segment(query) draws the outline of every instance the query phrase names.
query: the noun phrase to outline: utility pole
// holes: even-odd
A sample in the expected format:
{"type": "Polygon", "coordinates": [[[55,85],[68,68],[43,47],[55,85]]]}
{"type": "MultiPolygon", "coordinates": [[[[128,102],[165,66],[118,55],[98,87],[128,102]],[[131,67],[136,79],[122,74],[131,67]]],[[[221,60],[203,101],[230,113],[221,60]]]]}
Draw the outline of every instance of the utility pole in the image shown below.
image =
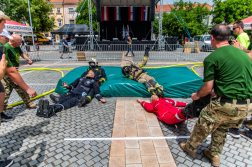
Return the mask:
{"type": "Polygon", "coordinates": [[[28,1],[28,6],[29,12],[30,22],[32,29],[32,33],[33,47],[34,52],[35,50],[35,45],[34,38],[33,29],[31,16],[30,7],[29,0],[28,1]]]}

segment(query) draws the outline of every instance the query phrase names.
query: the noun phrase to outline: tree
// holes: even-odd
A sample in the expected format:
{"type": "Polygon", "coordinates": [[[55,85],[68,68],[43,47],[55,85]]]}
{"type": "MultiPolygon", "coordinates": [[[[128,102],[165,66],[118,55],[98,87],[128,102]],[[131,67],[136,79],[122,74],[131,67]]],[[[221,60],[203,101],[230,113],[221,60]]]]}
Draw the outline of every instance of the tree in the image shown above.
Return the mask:
{"type": "MultiPolygon", "coordinates": [[[[30,0],[30,7],[32,20],[32,24],[35,32],[51,31],[54,26],[54,18],[49,18],[53,4],[49,3],[49,0],[30,0]]],[[[31,26],[30,21],[28,5],[28,1],[26,0],[1,0],[0,2],[1,10],[13,20],[19,22],[26,21],[31,26]]]]}
{"type": "Polygon", "coordinates": [[[214,8],[213,15],[214,15],[213,20],[212,22],[215,24],[224,23],[230,24],[235,22],[236,21],[241,20],[248,17],[252,15],[252,1],[250,0],[228,0],[224,1],[220,0],[213,0],[214,4],[214,8]]]}
{"type": "MultiPolygon", "coordinates": [[[[87,24],[85,25],[89,26],[89,13],[88,4],[88,0],[83,0],[83,1],[79,3],[77,8],[76,11],[77,12],[79,13],[77,17],[76,18],[76,24],[87,24]],[[83,7],[83,3],[85,3],[84,5],[83,7]]],[[[94,3],[91,3],[92,7],[92,22],[93,22],[92,26],[94,31],[97,31],[97,24],[96,11],[96,7],[92,4],[94,3]]]]}
{"type": "MultiPolygon", "coordinates": [[[[172,8],[172,10],[169,14],[164,12],[163,15],[162,28],[163,26],[163,33],[164,35],[168,34],[170,36],[175,36],[180,37],[182,36],[187,37],[189,36],[187,32],[188,29],[188,31],[192,37],[196,35],[204,34],[204,33],[208,32],[208,28],[206,24],[204,24],[204,22],[207,18],[207,17],[210,13],[210,11],[205,7],[206,3],[204,4],[199,4],[199,3],[196,5],[191,2],[183,2],[183,0],[180,0],[180,1],[176,3],[177,8],[172,8]]],[[[153,29],[156,30],[156,24],[153,29]]]]}

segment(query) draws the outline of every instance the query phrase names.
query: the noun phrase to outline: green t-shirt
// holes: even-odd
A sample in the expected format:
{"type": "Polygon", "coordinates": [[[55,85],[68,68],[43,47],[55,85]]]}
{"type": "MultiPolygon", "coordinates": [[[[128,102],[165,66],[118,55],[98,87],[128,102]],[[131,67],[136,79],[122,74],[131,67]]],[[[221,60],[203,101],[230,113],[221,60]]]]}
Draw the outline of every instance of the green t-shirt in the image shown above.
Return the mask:
{"type": "Polygon", "coordinates": [[[230,45],[224,46],[217,49],[205,58],[204,63],[204,82],[206,82],[215,79],[214,85],[214,89],[215,93],[219,96],[233,99],[244,100],[252,98],[252,63],[248,55],[243,51],[230,45]]]}
{"type": "MultiPolygon", "coordinates": [[[[12,67],[12,64],[8,62],[10,62],[8,55],[8,52],[6,51],[6,47],[4,51],[5,57],[5,59],[8,61],[7,68],[10,67],[12,67]]],[[[4,43],[0,42],[0,46],[3,46],[3,44],[4,43]]]]}
{"type": "Polygon", "coordinates": [[[241,46],[246,48],[247,49],[250,44],[250,40],[248,35],[246,34],[248,33],[241,33],[237,38],[238,41],[240,42],[241,46]]]}
{"type": "Polygon", "coordinates": [[[19,67],[19,57],[23,52],[20,47],[13,48],[8,44],[10,43],[6,43],[4,46],[10,60],[11,61],[8,61],[7,67],[11,66],[18,67],[19,67]]]}

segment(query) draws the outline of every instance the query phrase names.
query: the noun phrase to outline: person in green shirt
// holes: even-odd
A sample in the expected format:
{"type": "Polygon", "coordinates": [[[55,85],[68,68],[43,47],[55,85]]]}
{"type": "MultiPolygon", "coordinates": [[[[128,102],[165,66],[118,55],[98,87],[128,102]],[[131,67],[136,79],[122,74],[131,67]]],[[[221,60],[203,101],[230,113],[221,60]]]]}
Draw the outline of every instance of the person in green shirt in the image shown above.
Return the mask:
{"type": "Polygon", "coordinates": [[[211,29],[211,45],[215,51],[206,57],[204,61],[204,74],[203,85],[197,93],[192,93],[191,96],[192,100],[197,100],[209,94],[211,94],[212,99],[206,107],[202,109],[201,113],[187,142],[181,142],[180,145],[181,149],[186,152],[193,158],[197,158],[197,149],[210,134],[212,138],[210,148],[203,151],[204,155],[210,160],[213,166],[220,166],[220,158],[222,154],[222,150],[229,130],[229,128],[236,128],[240,127],[243,121],[249,114],[249,112],[252,108],[251,104],[252,102],[252,63],[248,55],[244,51],[229,45],[228,41],[231,34],[230,28],[224,24],[218,24],[211,29]]]}
{"type": "Polygon", "coordinates": [[[242,21],[240,20],[238,21],[236,21],[233,25],[233,33],[237,35],[237,39],[235,40],[238,40],[240,42],[241,46],[243,49],[247,49],[250,44],[250,40],[248,34],[244,32],[244,25],[242,21]]]}
{"type": "Polygon", "coordinates": [[[24,53],[21,51],[20,46],[22,39],[19,35],[15,34],[12,35],[13,39],[9,39],[11,40],[3,46],[5,46],[5,51],[8,56],[9,61],[8,62],[6,72],[2,80],[3,85],[6,91],[4,104],[4,108],[5,110],[10,109],[13,107],[7,105],[9,97],[13,89],[14,88],[22,99],[28,108],[32,108],[36,107],[36,104],[32,103],[29,96],[31,96],[31,98],[35,97],[37,95],[35,91],[28,86],[23,80],[19,73],[18,74],[19,60],[19,56],[23,57],[25,59],[29,62],[30,66],[32,64],[32,60],[24,53]]]}

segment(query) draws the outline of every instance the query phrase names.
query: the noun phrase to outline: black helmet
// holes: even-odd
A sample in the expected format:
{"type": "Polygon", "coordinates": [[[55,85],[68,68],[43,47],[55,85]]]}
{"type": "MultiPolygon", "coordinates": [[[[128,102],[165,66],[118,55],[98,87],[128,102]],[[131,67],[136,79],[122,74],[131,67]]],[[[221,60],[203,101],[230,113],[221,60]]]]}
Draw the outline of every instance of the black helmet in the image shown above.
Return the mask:
{"type": "Polygon", "coordinates": [[[125,65],[122,69],[122,73],[127,77],[129,77],[129,75],[132,70],[130,66],[129,65],[125,65]]]}

